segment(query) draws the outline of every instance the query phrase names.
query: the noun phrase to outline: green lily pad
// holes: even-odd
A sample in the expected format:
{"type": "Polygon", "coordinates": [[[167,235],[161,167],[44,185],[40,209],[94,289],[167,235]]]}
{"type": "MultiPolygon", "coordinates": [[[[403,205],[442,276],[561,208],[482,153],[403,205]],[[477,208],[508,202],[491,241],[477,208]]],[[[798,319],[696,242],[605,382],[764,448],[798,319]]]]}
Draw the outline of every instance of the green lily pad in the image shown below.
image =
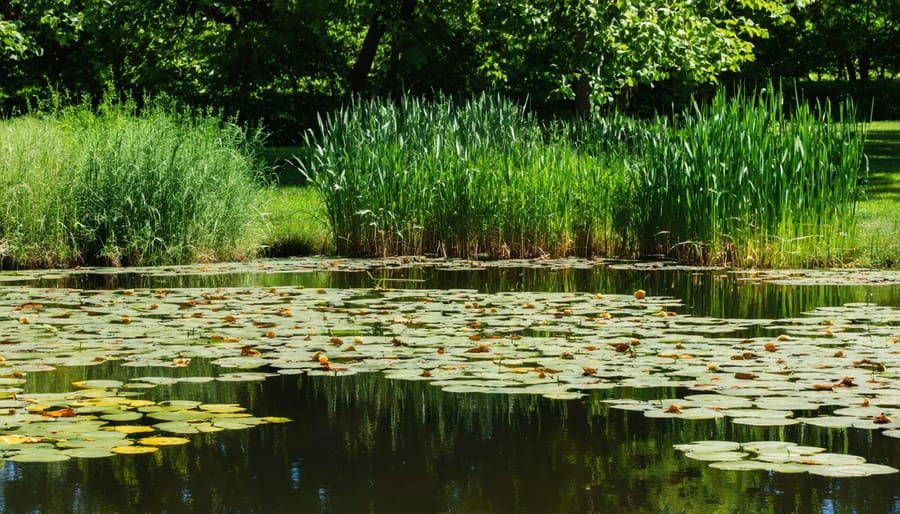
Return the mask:
{"type": "Polygon", "coordinates": [[[43,463],[64,461],[72,458],[61,450],[40,448],[32,449],[27,448],[27,447],[8,457],[7,460],[18,462],[28,462],[43,463]]]}
{"type": "Polygon", "coordinates": [[[737,451],[722,451],[716,452],[694,451],[684,453],[686,457],[696,460],[715,462],[732,461],[739,461],[750,455],[748,453],[737,451]]]}
{"type": "Polygon", "coordinates": [[[143,413],[132,411],[131,411],[103,415],[99,417],[106,421],[124,422],[133,421],[143,418],[143,413]]]}
{"type": "Polygon", "coordinates": [[[186,421],[169,421],[155,424],[154,423],[153,428],[162,431],[179,434],[192,434],[200,432],[196,426],[196,424],[189,423],[186,421]]]}
{"type": "Polygon", "coordinates": [[[72,383],[77,387],[87,389],[117,389],[123,386],[123,382],[116,380],[85,380],[72,383]]]}
{"type": "Polygon", "coordinates": [[[809,473],[816,475],[835,478],[852,477],[861,477],[896,473],[900,470],[889,466],[869,463],[859,463],[861,464],[841,465],[821,465],[809,467],[809,473]]]}
{"type": "Polygon", "coordinates": [[[109,448],[101,447],[95,448],[72,448],[64,450],[62,452],[70,457],[83,458],[102,458],[112,456],[113,452],[109,448]]]}
{"type": "Polygon", "coordinates": [[[754,460],[742,460],[740,461],[727,461],[710,463],[709,467],[720,470],[739,471],[752,471],[757,470],[772,471],[782,473],[804,473],[809,471],[809,466],[787,462],[788,463],[777,463],[754,460]]]}

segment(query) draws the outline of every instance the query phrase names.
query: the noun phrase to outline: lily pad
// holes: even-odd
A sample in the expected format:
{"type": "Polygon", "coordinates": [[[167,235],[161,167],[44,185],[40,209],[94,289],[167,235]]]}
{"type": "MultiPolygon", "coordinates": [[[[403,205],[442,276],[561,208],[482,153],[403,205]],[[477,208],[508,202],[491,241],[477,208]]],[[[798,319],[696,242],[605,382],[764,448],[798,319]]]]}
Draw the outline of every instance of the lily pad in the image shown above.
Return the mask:
{"type": "Polygon", "coordinates": [[[86,380],[74,382],[72,383],[77,387],[87,389],[117,389],[123,386],[123,382],[116,380],[104,380],[96,379],[94,380],[86,380]]]}
{"type": "Polygon", "coordinates": [[[186,444],[191,441],[186,438],[176,437],[145,437],[138,440],[140,445],[149,446],[165,446],[186,444]]]}
{"type": "Polygon", "coordinates": [[[852,477],[860,477],[898,473],[899,470],[890,466],[868,463],[859,463],[861,464],[841,465],[828,465],[810,466],[809,472],[816,475],[835,478],[852,477]]]}
{"type": "Polygon", "coordinates": [[[158,451],[159,447],[155,446],[133,445],[127,446],[117,446],[110,449],[110,453],[111,452],[115,454],[128,455],[134,455],[152,453],[158,451]]]}
{"type": "Polygon", "coordinates": [[[32,449],[26,448],[19,451],[13,455],[7,458],[7,460],[18,462],[30,462],[43,463],[64,461],[72,458],[61,450],[40,448],[32,449]]]}
{"type": "Polygon", "coordinates": [[[114,455],[110,448],[104,447],[84,447],[82,448],[72,448],[64,450],[62,452],[70,457],[85,458],[102,458],[114,455]]]}

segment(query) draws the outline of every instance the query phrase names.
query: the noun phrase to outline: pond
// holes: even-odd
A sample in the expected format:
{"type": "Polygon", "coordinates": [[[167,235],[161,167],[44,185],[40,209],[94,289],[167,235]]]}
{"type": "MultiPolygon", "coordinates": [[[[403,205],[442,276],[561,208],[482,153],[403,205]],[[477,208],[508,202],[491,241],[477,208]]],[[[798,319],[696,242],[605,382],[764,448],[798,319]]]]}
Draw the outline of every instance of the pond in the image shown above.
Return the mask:
{"type": "Polygon", "coordinates": [[[870,271],[745,273],[684,268],[657,263],[611,263],[580,260],[490,263],[430,260],[335,261],[302,259],[210,266],[3,273],[0,277],[0,409],[0,510],[12,512],[900,512],[900,429],[899,390],[896,373],[900,352],[900,276],[870,271]],[[739,447],[708,449],[681,445],[699,441],[737,442],[739,447]]]}

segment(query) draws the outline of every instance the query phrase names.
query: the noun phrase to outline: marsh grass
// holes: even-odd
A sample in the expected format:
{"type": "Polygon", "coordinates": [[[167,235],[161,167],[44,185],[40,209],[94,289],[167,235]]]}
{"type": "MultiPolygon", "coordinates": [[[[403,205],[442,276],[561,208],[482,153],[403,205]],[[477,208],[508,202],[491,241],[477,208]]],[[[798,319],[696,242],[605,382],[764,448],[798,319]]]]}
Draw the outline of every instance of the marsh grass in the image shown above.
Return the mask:
{"type": "Polygon", "coordinates": [[[628,256],[662,255],[694,263],[768,267],[844,263],[854,250],[855,210],[865,172],[863,155],[864,127],[856,122],[852,105],[839,105],[833,118],[830,104],[814,110],[804,105],[785,105],[782,95],[772,88],[757,94],[718,95],[710,104],[646,122],[615,116],[542,125],[517,106],[504,100],[485,96],[460,104],[403,99],[399,105],[384,101],[359,101],[320,120],[319,136],[308,136],[297,166],[323,197],[337,253],[369,255],[421,253],[451,256],[530,257],[545,255],[628,256]]]}
{"type": "Polygon", "coordinates": [[[255,255],[264,227],[258,209],[262,181],[255,151],[261,137],[209,113],[190,113],[162,103],[148,105],[139,111],[133,103],[105,100],[97,109],[86,103],[72,107],[48,109],[42,114],[0,121],[3,137],[0,149],[0,176],[3,211],[0,215],[0,238],[3,244],[3,261],[10,266],[28,267],[68,265],[83,263],[130,264],[154,264],[243,259],[255,255]]]}
{"type": "Polygon", "coordinates": [[[644,206],[633,221],[641,253],[671,253],[683,260],[702,264],[717,263],[770,267],[845,263],[853,257],[856,207],[866,174],[863,150],[865,127],[855,121],[857,116],[850,103],[837,107],[833,118],[830,104],[812,110],[806,103],[785,106],[783,97],[773,88],[753,94],[717,95],[709,105],[695,106],[669,120],[657,119],[627,161],[631,184],[631,204],[644,206]]]}
{"type": "Polygon", "coordinates": [[[322,138],[307,136],[307,159],[297,159],[299,169],[322,195],[338,254],[386,255],[399,253],[465,256],[523,257],[547,254],[592,253],[611,239],[606,174],[609,164],[605,155],[592,156],[578,150],[563,138],[547,133],[522,108],[502,99],[483,96],[458,105],[446,100],[431,103],[405,97],[399,105],[378,100],[360,101],[321,120],[322,138]]]}

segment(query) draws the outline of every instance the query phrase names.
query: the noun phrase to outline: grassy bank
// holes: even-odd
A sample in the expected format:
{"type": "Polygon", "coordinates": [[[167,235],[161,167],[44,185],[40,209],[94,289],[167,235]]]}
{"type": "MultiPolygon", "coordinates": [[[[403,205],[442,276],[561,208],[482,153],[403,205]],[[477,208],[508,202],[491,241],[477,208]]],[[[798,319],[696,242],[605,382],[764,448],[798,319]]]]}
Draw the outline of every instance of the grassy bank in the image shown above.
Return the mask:
{"type": "Polygon", "coordinates": [[[866,145],[871,174],[867,177],[860,166],[863,136],[851,113],[844,116],[805,109],[786,117],[781,100],[770,91],[766,95],[717,101],[667,119],[644,122],[614,116],[543,126],[518,106],[487,96],[461,105],[404,100],[403,105],[374,101],[356,104],[323,120],[322,138],[310,137],[302,148],[262,150],[259,136],[219,118],[156,105],[138,111],[133,104],[108,102],[95,109],[86,105],[0,121],[0,264],[3,268],[65,266],[84,264],[161,264],[323,253],[350,255],[422,254],[494,258],[574,255],[620,257],[667,256],[694,263],[771,267],[848,264],[900,267],[900,123],[873,123],[866,145]],[[279,172],[281,186],[271,187],[263,173],[279,172]],[[292,154],[307,156],[293,162],[301,171],[286,164],[292,154]]]}
{"type": "Polygon", "coordinates": [[[900,268],[900,121],[891,122],[873,122],[869,129],[866,148],[870,170],[870,175],[866,188],[866,194],[858,209],[859,226],[857,239],[859,245],[858,258],[860,263],[868,266],[900,268]]]}
{"type": "Polygon", "coordinates": [[[268,256],[295,256],[317,254],[327,254],[333,252],[325,209],[320,197],[314,188],[292,185],[269,188],[263,192],[262,201],[267,221],[267,229],[261,255],[268,256]]]}
{"type": "Polygon", "coordinates": [[[263,185],[254,151],[260,139],[237,126],[215,116],[190,114],[164,105],[149,106],[139,112],[133,104],[108,101],[97,108],[84,104],[71,108],[50,109],[41,114],[0,121],[0,244],[0,261],[4,267],[42,267],[97,263],[114,264],[152,264],[244,259],[255,255],[263,235],[263,221],[259,208],[263,185]]]}
{"type": "Polygon", "coordinates": [[[514,104],[484,97],[457,106],[447,102],[427,103],[407,99],[399,106],[389,102],[360,102],[323,120],[320,137],[308,139],[298,166],[322,196],[337,253],[348,255],[384,255],[408,253],[458,256],[525,257],[572,254],[615,257],[668,256],[692,263],[775,267],[848,263],[858,249],[855,237],[855,211],[861,190],[863,133],[850,106],[814,111],[803,105],[790,106],[791,114],[785,114],[782,97],[770,89],[766,94],[716,98],[709,106],[691,109],[671,118],[642,122],[616,117],[561,124],[546,130],[514,104]]]}

